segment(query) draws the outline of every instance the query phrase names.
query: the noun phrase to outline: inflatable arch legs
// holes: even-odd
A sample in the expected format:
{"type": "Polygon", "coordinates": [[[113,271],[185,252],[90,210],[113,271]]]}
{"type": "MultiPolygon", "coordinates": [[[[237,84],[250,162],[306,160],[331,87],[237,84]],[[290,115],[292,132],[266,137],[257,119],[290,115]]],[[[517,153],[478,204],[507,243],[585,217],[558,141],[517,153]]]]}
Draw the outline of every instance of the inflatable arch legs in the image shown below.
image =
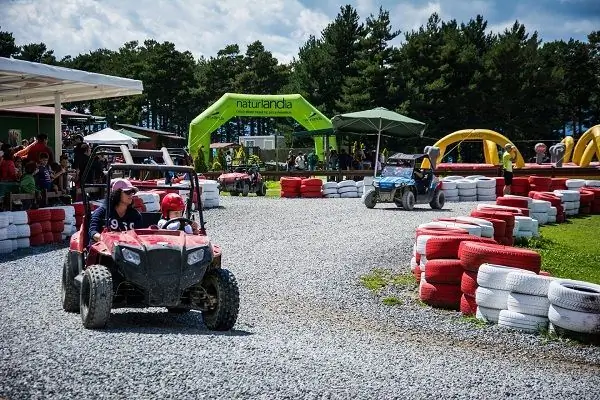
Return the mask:
{"type": "MultiPolygon", "coordinates": [[[[198,150],[203,146],[206,159],[208,161],[211,139],[211,133],[235,116],[258,117],[291,117],[309,131],[332,128],[331,121],[309,103],[299,94],[283,95],[255,95],[226,93],[222,97],[194,119],[189,126],[188,146],[191,156],[196,155],[198,150]]],[[[315,137],[315,149],[320,158],[323,159],[323,138],[315,137]]],[[[329,145],[337,149],[335,135],[329,138],[329,145]]]]}
{"type": "Polygon", "coordinates": [[[563,158],[563,163],[567,163],[571,162],[571,157],[573,154],[573,150],[575,145],[573,137],[569,136],[565,137],[565,139],[564,137],[560,143],[563,143],[565,146],[565,154],[563,158]]]}
{"type": "MultiPolygon", "coordinates": [[[[483,140],[483,151],[486,163],[496,165],[500,164],[497,149],[497,145],[503,147],[508,143],[513,144],[506,137],[499,133],[491,130],[483,129],[466,129],[458,131],[452,133],[439,140],[433,146],[440,148],[440,154],[435,164],[439,165],[445,153],[447,147],[451,144],[465,140],[483,140]]],[[[523,157],[515,146],[517,154],[515,163],[517,168],[522,168],[525,164],[523,157]]],[[[424,168],[429,167],[429,163],[425,159],[424,168]]]]}
{"type": "Polygon", "coordinates": [[[588,167],[595,155],[600,159],[600,125],[597,125],[587,130],[580,138],[575,146],[573,153],[572,161],[581,167],[588,167]]]}

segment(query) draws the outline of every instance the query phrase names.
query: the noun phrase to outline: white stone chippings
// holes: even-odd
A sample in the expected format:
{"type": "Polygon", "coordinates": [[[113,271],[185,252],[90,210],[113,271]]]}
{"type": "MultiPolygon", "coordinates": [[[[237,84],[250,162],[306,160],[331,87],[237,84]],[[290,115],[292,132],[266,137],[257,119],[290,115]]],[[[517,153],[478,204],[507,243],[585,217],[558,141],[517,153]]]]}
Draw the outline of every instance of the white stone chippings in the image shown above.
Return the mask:
{"type": "Polygon", "coordinates": [[[211,241],[223,247],[223,266],[235,273],[241,292],[240,316],[233,332],[207,332],[198,311],[175,317],[162,308],[114,310],[106,330],[85,330],[78,314],[63,313],[59,302],[61,269],[67,249],[56,245],[26,248],[0,258],[0,397],[11,399],[58,398],[98,399],[197,398],[305,399],[438,398],[490,398],[490,392],[500,397],[525,398],[596,399],[600,385],[600,347],[575,346],[493,326],[481,327],[464,323],[457,312],[426,308],[416,302],[417,285],[384,288],[377,295],[361,285],[360,278],[375,268],[389,269],[401,274],[409,273],[416,226],[438,218],[468,215],[477,203],[456,203],[439,211],[419,204],[414,212],[406,212],[389,203],[369,210],[357,199],[314,200],[310,199],[237,198],[224,196],[220,208],[204,212],[211,241]],[[382,305],[381,296],[395,295],[404,303],[393,307],[382,305]]]}

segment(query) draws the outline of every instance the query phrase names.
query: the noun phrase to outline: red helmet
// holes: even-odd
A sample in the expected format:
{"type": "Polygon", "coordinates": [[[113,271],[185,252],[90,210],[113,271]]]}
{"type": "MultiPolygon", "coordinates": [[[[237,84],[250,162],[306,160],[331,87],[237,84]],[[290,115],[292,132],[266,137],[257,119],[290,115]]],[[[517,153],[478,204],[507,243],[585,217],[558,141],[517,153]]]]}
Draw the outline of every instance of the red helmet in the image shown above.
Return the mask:
{"type": "Polygon", "coordinates": [[[168,218],[168,213],[171,211],[182,211],[186,208],[183,200],[179,194],[173,193],[168,193],[163,199],[161,203],[161,213],[164,218],[168,218]]]}

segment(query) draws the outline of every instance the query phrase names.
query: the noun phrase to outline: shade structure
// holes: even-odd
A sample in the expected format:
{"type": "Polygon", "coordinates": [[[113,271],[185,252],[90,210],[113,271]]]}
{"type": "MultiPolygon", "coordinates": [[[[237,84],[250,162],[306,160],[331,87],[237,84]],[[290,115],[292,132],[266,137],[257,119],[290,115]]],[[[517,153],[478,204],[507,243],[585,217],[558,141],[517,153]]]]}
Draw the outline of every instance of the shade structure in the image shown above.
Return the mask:
{"type": "Polygon", "coordinates": [[[119,129],[118,131],[130,137],[138,140],[139,141],[151,141],[152,139],[146,136],[140,134],[123,128],[124,129],[119,129]]]}
{"type": "Polygon", "coordinates": [[[102,130],[84,137],[84,142],[91,144],[124,144],[130,147],[137,145],[138,141],[137,139],[133,138],[111,128],[106,128],[102,130]]]}
{"type": "MultiPolygon", "coordinates": [[[[377,142],[376,155],[379,157],[380,142],[382,134],[390,136],[402,137],[421,136],[425,130],[426,124],[382,107],[378,107],[373,109],[343,114],[334,116],[332,120],[333,129],[338,133],[346,133],[368,135],[377,135],[377,142]]],[[[377,168],[374,168],[374,176],[377,172],[377,168]]]]}

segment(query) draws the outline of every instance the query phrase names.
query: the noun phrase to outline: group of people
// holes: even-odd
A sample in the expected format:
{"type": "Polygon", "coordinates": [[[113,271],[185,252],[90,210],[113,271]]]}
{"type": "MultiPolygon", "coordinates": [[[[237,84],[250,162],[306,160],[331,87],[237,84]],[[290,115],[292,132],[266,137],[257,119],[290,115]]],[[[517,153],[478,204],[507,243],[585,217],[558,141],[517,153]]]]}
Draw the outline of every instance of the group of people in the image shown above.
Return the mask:
{"type": "MultiPolygon", "coordinates": [[[[365,149],[361,147],[351,154],[342,148],[339,153],[331,146],[326,154],[326,161],[323,165],[324,169],[335,170],[361,170],[375,167],[377,170],[381,170],[382,161],[381,156],[377,159],[375,149],[369,153],[365,152],[365,149]]],[[[304,170],[315,171],[319,162],[319,158],[315,151],[308,153],[299,152],[297,157],[291,149],[288,154],[287,163],[287,171],[302,171],[304,170]]]]}

